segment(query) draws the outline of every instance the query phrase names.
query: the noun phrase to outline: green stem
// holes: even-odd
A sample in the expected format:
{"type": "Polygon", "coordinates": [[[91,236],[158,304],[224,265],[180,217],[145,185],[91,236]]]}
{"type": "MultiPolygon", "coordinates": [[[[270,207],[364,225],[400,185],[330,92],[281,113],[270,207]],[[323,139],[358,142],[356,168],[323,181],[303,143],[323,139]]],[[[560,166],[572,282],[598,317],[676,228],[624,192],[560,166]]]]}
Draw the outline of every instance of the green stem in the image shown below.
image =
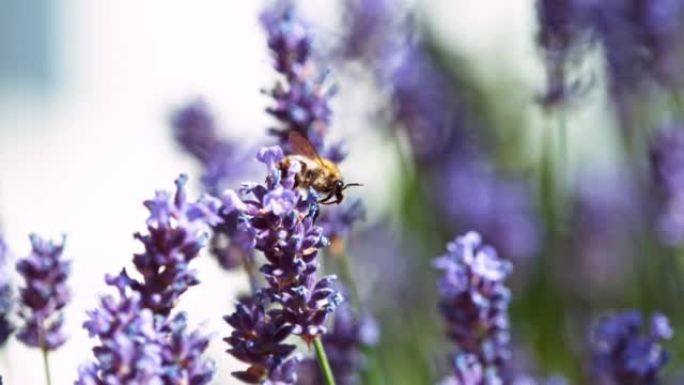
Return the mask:
{"type": "Polygon", "coordinates": [[[48,350],[45,348],[43,348],[42,351],[44,368],[46,380],[46,385],[51,385],[51,378],[49,362],[48,357],[48,350]]]}
{"type": "Polygon", "coordinates": [[[325,385],[335,385],[334,377],[321,340],[320,335],[314,339],[314,344],[316,356],[320,369],[325,381],[325,385]]]}

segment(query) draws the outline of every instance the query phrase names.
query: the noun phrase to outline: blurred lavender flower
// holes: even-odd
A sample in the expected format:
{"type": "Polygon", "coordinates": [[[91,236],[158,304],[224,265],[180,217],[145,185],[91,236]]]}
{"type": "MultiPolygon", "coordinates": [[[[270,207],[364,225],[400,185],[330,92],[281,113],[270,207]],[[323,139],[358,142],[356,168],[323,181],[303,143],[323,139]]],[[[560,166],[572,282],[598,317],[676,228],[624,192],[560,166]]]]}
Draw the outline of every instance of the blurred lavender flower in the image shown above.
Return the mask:
{"type": "Polygon", "coordinates": [[[286,1],[268,8],[261,16],[261,22],[268,35],[268,44],[274,59],[274,69],[284,77],[283,82],[279,81],[268,93],[275,101],[275,105],[268,108],[267,112],[273,116],[282,124],[282,128],[273,128],[269,132],[278,138],[281,146],[286,152],[290,152],[288,136],[290,131],[296,131],[307,137],[321,155],[336,163],[341,161],[345,156],[342,142],[326,147],[324,139],[331,121],[332,112],[328,102],[336,92],[336,88],[327,83],[327,72],[319,71],[311,57],[312,36],[307,25],[299,18],[293,5],[286,1]]]}
{"type": "Polygon", "coordinates": [[[606,294],[610,295],[623,290],[626,276],[639,256],[634,247],[634,240],[638,231],[642,230],[644,201],[632,176],[628,172],[610,173],[605,171],[598,173],[587,170],[580,173],[576,191],[573,198],[571,231],[572,237],[564,251],[560,249],[554,272],[554,280],[577,295],[589,299],[597,299],[606,294]]]}
{"type": "Polygon", "coordinates": [[[300,335],[307,343],[325,332],[324,321],[343,298],[332,288],[335,276],[326,276],[317,281],[316,276],[318,251],[329,243],[323,234],[323,229],[313,223],[318,210],[317,195],[313,190],[304,191],[294,187],[299,164],[294,162],[285,173],[277,167],[277,162],[285,157],[280,147],[267,147],[258,152],[258,160],[267,166],[268,176],[264,185],[244,185],[240,192],[241,197],[231,190],[226,193],[222,210],[225,215],[238,215],[239,219],[233,232],[234,236],[245,249],[255,249],[264,253],[267,262],[260,268],[268,286],[261,290],[261,294],[282,306],[282,317],[294,326],[292,333],[300,335]]]}
{"type": "MultiPolygon", "coordinates": [[[[174,306],[180,295],[190,287],[198,283],[194,272],[189,270],[188,263],[195,258],[208,239],[210,226],[219,224],[221,220],[218,214],[220,203],[217,199],[205,195],[195,202],[188,202],[185,192],[186,176],[182,174],[176,181],[176,191],[174,195],[166,191],[158,191],[154,199],[143,202],[151,214],[147,221],[148,234],[134,234],[143,245],[146,251],[133,257],[133,262],[143,278],[142,282],[128,278],[132,288],[141,294],[143,303],[156,314],[168,314],[174,306]]],[[[123,272],[123,277],[129,277],[123,272]]]]}
{"type": "Polygon", "coordinates": [[[389,78],[385,80],[391,84],[394,115],[397,121],[402,124],[409,138],[414,155],[421,162],[428,162],[440,161],[445,154],[452,154],[465,150],[466,139],[464,129],[467,124],[463,107],[463,100],[454,87],[450,86],[454,81],[442,67],[432,58],[424,45],[420,42],[408,41],[395,67],[391,69],[389,78]]]}
{"type": "Polygon", "coordinates": [[[582,85],[578,80],[568,84],[568,68],[577,58],[589,40],[589,7],[586,0],[537,0],[537,16],[539,23],[539,31],[537,37],[537,42],[544,52],[547,75],[547,88],[541,100],[543,105],[550,106],[561,104],[581,91],[582,85]]]}
{"type": "Polygon", "coordinates": [[[8,248],[2,237],[0,235],[0,347],[4,346],[14,330],[14,326],[9,318],[13,308],[13,292],[7,271],[5,271],[9,254],[8,248]]]}
{"type": "Polygon", "coordinates": [[[458,158],[447,161],[441,182],[443,188],[450,193],[440,193],[441,206],[450,219],[456,222],[463,228],[476,229],[509,258],[515,259],[532,256],[539,248],[539,230],[535,215],[535,209],[525,185],[512,178],[508,179],[497,177],[487,164],[458,158]]]}
{"type": "Polygon", "coordinates": [[[29,347],[37,347],[45,351],[57,349],[66,341],[66,337],[63,333],[63,315],[62,310],[70,300],[70,292],[66,284],[70,269],[70,262],[63,260],[62,255],[66,236],[60,244],[46,240],[33,233],[30,237],[32,248],[31,254],[18,262],[16,268],[25,281],[25,287],[20,289],[20,305],[19,314],[24,322],[17,334],[17,338],[29,347]]]}
{"type": "Polygon", "coordinates": [[[482,244],[480,235],[473,231],[457,238],[447,246],[448,253],[434,260],[434,266],[445,273],[439,281],[440,295],[440,310],[448,323],[449,337],[457,344],[457,352],[453,361],[456,379],[463,384],[501,384],[501,369],[510,356],[509,347],[509,333],[508,306],[510,299],[510,291],[503,283],[512,271],[511,263],[500,258],[492,247],[482,244]]]}
{"type": "Polygon", "coordinates": [[[667,87],[675,85],[678,75],[678,69],[681,65],[678,49],[681,34],[684,30],[681,20],[684,15],[684,4],[678,0],[611,0],[611,1],[595,1],[595,27],[604,46],[611,82],[612,93],[620,97],[624,93],[638,89],[644,80],[655,79],[667,87]]]}
{"type": "Polygon", "coordinates": [[[200,162],[203,167],[203,174],[201,180],[205,190],[211,194],[218,195],[231,183],[243,175],[247,158],[239,149],[238,144],[219,137],[214,119],[205,102],[200,99],[191,102],[174,112],[171,122],[176,142],[188,153],[200,162]]]}
{"type": "Polygon", "coordinates": [[[656,227],[661,241],[670,246],[675,246],[684,242],[684,126],[677,124],[671,128],[661,131],[653,141],[651,145],[651,162],[653,178],[663,197],[663,203],[656,227]]]}
{"type": "Polygon", "coordinates": [[[286,322],[280,311],[266,311],[261,299],[245,297],[236,304],[236,311],[224,319],[233,329],[231,336],[223,339],[232,347],[227,351],[239,360],[250,365],[246,370],[231,373],[237,378],[247,383],[260,384],[268,380],[275,382],[279,381],[285,384],[293,384],[296,380],[296,375],[290,367],[296,362],[297,358],[288,358],[296,347],[282,342],[292,333],[293,326],[286,322]],[[292,381],[287,381],[281,377],[288,377],[292,381]]]}
{"type": "MultiPolygon", "coordinates": [[[[358,317],[349,306],[345,305],[340,307],[336,312],[330,333],[323,336],[322,340],[337,384],[344,385],[356,385],[361,384],[360,374],[367,364],[363,350],[374,346],[378,343],[379,335],[378,325],[372,317],[358,317]]],[[[317,363],[314,359],[310,358],[301,362],[298,372],[298,385],[318,385],[324,383],[317,363]]]]}
{"type": "Polygon", "coordinates": [[[593,352],[594,373],[600,385],[654,385],[659,383],[659,372],[668,360],[668,355],[661,345],[662,341],[672,338],[673,332],[666,317],[657,313],[650,318],[650,330],[645,333],[641,314],[635,311],[626,311],[600,320],[593,331],[591,341],[593,352]]]}
{"type": "Polygon", "coordinates": [[[399,30],[404,27],[406,16],[406,7],[399,1],[377,0],[344,0],[343,4],[344,8],[343,23],[346,27],[336,54],[344,58],[360,60],[371,66],[381,64],[373,62],[383,61],[399,49],[403,37],[399,30]]]}

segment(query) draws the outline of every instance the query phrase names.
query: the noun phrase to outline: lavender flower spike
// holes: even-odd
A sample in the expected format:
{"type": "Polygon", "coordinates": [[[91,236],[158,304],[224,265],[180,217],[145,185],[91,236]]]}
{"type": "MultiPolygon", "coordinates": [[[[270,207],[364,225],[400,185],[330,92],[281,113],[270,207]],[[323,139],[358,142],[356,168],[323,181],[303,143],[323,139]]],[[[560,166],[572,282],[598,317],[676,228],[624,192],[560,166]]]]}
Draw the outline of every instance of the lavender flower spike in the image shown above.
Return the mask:
{"type": "Polygon", "coordinates": [[[20,306],[19,315],[25,321],[17,334],[17,338],[29,347],[37,347],[45,351],[57,349],[66,341],[66,337],[63,333],[63,315],[62,310],[70,300],[70,292],[66,284],[67,279],[70,269],[70,262],[62,260],[65,238],[58,244],[46,240],[33,233],[30,237],[32,248],[31,254],[18,262],[16,268],[25,281],[25,286],[20,291],[20,306]]]}
{"type": "Polygon", "coordinates": [[[101,343],[93,349],[97,363],[83,366],[79,369],[79,378],[74,385],[110,385],[138,384],[163,385],[162,376],[161,347],[158,340],[158,328],[155,324],[153,312],[143,306],[139,293],[130,290],[127,285],[127,279],[108,278],[108,284],[115,286],[118,290],[119,298],[109,295],[102,298],[100,307],[88,313],[89,318],[84,324],[91,337],[97,336],[101,343]]]}
{"type": "Polygon", "coordinates": [[[284,81],[277,83],[268,93],[275,101],[275,105],[266,110],[282,124],[282,128],[273,128],[269,132],[278,138],[281,146],[288,152],[288,136],[290,131],[296,131],[308,138],[321,155],[335,162],[341,161],[344,157],[340,142],[330,148],[324,148],[324,137],[329,126],[332,114],[329,101],[336,91],[335,87],[326,85],[326,73],[319,73],[311,57],[312,36],[307,26],[298,16],[293,6],[288,2],[277,4],[262,14],[261,22],[268,35],[268,44],[273,56],[275,70],[284,76],[284,81]]]}
{"type": "Polygon", "coordinates": [[[157,192],[155,198],[144,202],[151,215],[147,220],[148,234],[136,234],[135,237],[144,245],[144,253],[134,255],[133,261],[137,270],[142,274],[144,280],[140,281],[129,278],[131,287],[140,293],[145,306],[157,314],[168,314],[182,294],[190,287],[198,283],[195,273],[189,269],[188,265],[198,254],[200,250],[208,241],[210,225],[218,225],[221,221],[218,212],[220,205],[219,200],[205,195],[195,202],[188,202],[185,192],[186,176],[182,174],[176,181],[176,191],[174,195],[165,191],[157,192]]]}
{"type": "Polygon", "coordinates": [[[511,293],[503,283],[512,271],[512,265],[507,261],[500,258],[492,247],[482,244],[480,235],[473,231],[457,238],[447,246],[448,253],[435,259],[434,266],[445,273],[439,281],[440,297],[439,306],[443,316],[448,321],[449,337],[457,344],[457,352],[453,360],[456,379],[462,384],[501,384],[501,368],[510,356],[508,308],[511,293]]]}
{"type": "Polygon", "coordinates": [[[661,341],[672,338],[673,332],[666,317],[657,313],[652,316],[650,322],[650,330],[645,332],[641,314],[635,311],[627,311],[612,316],[603,318],[594,329],[591,342],[593,351],[595,374],[600,385],[655,385],[659,383],[659,373],[668,360],[668,354],[661,345],[661,341]]]}
{"type": "Polygon", "coordinates": [[[195,258],[207,239],[209,225],[218,224],[218,200],[204,196],[194,203],[187,202],[184,188],[186,177],[181,175],[176,182],[177,188],[175,195],[165,192],[158,192],[155,199],[144,202],[151,214],[147,221],[149,235],[135,235],[145,245],[145,252],[134,256],[134,264],[144,280],[140,281],[130,278],[124,269],[118,276],[106,276],[107,284],[116,287],[119,297],[109,296],[102,297],[100,307],[88,313],[90,318],[84,325],[92,337],[96,335],[101,343],[93,349],[96,363],[81,368],[76,385],[206,385],[214,374],[214,364],[201,358],[209,343],[209,337],[195,331],[187,331],[186,313],[180,312],[173,317],[169,316],[179,296],[198,281],[193,272],[188,269],[188,263],[195,258]]]}
{"type": "Polygon", "coordinates": [[[266,287],[259,290],[254,298],[238,303],[236,312],[225,319],[235,329],[226,340],[232,347],[228,352],[238,359],[251,365],[247,370],[234,373],[237,378],[248,383],[261,383],[268,380],[275,383],[290,384],[295,382],[294,365],[286,358],[295,350],[293,346],[281,343],[290,334],[298,335],[308,344],[326,332],[324,322],[342,300],[342,296],[333,288],[334,276],[316,277],[318,266],[317,256],[320,249],[329,243],[323,234],[322,228],[313,223],[318,211],[318,196],[315,191],[295,188],[295,176],[298,171],[298,164],[293,163],[288,170],[279,170],[278,163],[284,156],[280,147],[267,147],[258,152],[257,159],[267,166],[267,178],[264,184],[244,184],[239,194],[233,191],[225,192],[222,212],[231,228],[226,232],[232,236],[231,241],[240,245],[244,251],[261,251],[267,260],[260,270],[266,280],[266,287]],[[271,310],[264,310],[268,304],[271,310]]]}
{"type": "Polygon", "coordinates": [[[342,300],[341,295],[331,287],[336,278],[332,275],[316,280],[318,250],[330,244],[323,234],[323,229],[313,222],[318,211],[317,194],[312,189],[304,190],[294,187],[298,164],[294,164],[284,174],[275,164],[284,157],[280,147],[267,147],[259,152],[258,159],[268,167],[268,175],[265,185],[245,185],[241,191],[242,198],[233,192],[227,192],[224,204],[224,213],[230,215],[237,211],[240,217],[235,234],[245,248],[252,248],[264,253],[267,261],[261,268],[268,286],[261,291],[262,295],[281,305],[284,318],[294,326],[292,332],[309,342],[326,331],[324,321],[342,300]]]}
{"type": "MultiPolygon", "coordinates": [[[[252,298],[243,298],[236,305],[236,309],[234,313],[224,318],[234,329],[230,336],[224,339],[231,347],[228,352],[239,360],[250,365],[245,371],[239,371],[231,373],[237,378],[247,383],[259,384],[277,374],[283,372],[278,370],[288,362],[287,357],[295,350],[295,346],[283,343],[284,339],[288,337],[292,330],[292,326],[287,323],[279,311],[266,311],[263,304],[259,300],[252,298]]],[[[292,381],[287,383],[295,383],[296,377],[292,381]]]]}

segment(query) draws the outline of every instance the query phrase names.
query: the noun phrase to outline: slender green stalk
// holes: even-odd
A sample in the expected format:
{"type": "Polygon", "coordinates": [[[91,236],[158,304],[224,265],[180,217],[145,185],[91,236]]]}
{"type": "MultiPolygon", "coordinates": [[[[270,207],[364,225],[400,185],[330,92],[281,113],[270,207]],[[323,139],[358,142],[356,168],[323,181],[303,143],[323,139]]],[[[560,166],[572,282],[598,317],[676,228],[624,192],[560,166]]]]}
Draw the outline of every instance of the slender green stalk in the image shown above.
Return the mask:
{"type": "Polygon", "coordinates": [[[326,385],[335,385],[335,380],[321,340],[321,336],[314,338],[314,346],[317,360],[326,385]]]}
{"type": "Polygon", "coordinates": [[[49,362],[48,357],[48,353],[49,353],[47,348],[42,348],[42,352],[44,368],[46,380],[46,385],[51,385],[51,378],[49,362]]]}

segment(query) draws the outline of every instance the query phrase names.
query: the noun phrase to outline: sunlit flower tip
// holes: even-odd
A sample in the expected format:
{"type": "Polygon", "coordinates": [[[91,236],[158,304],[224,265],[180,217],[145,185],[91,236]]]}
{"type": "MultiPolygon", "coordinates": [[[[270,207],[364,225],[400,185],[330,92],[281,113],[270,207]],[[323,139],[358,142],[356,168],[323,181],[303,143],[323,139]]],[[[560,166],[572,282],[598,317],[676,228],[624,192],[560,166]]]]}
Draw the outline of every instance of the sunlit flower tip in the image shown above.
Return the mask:
{"type": "Polygon", "coordinates": [[[654,314],[650,321],[650,330],[646,330],[641,314],[635,311],[628,311],[600,319],[593,331],[591,341],[593,352],[594,375],[600,380],[610,384],[623,384],[654,385],[659,383],[660,372],[664,366],[668,362],[669,356],[661,344],[665,340],[671,338],[672,330],[666,317],[661,314],[654,314]]]}
{"type": "Polygon", "coordinates": [[[28,346],[51,350],[58,348],[66,341],[66,337],[63,333],[63,309],[70,299],[70,292],[67,286],[66,282],[70,269],[70,262],[63,260],[62,256],[66,237],[62,237],[61,244],[46,240],[33,233],[30,237],[32,248],[31,254],[18,262],[16,268],[25,281],[25,285],[20,291],[20,303],[19,314],[24,322],[17,334],[17,338],[28,346]]]}

